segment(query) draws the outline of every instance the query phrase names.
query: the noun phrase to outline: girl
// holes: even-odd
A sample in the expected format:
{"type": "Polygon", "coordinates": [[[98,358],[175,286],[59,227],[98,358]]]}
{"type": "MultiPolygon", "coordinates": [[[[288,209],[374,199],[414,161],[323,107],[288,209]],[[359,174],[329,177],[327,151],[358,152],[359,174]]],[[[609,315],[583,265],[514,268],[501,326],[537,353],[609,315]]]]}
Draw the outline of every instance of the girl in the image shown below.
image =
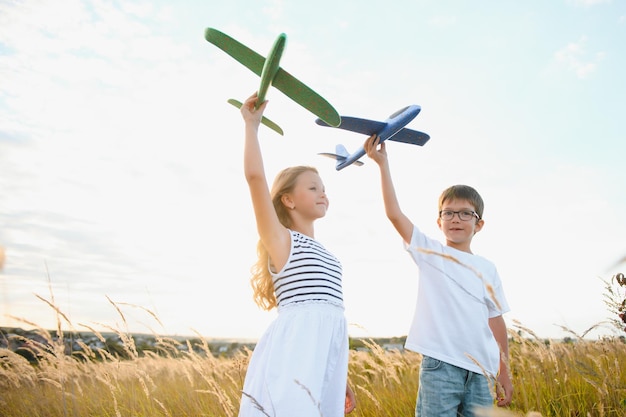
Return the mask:
{"type": "Polygon", "coordinates": [[[249,187],[260,240],[257,248],[259,259],[251,271],[255,302],[267,311],[277,306],[278,315],[256,345],[248,366],[240,408],[239,417],[267,416],[275,417],[339,417],[355,409],[355,396],[347,384],[348,344],[347,325],[344,313],[341,282],[342,274],[341,263],[314,238],[314,221],[325,215],[329,204],[323,183],[315,168],[302,166],[287,168],[279,173],[270,192],[267,184],[258,137],[258,129],[267,101],[256,110],[257,93],[247,99],[241,109],[245,125],[244,172],[249,187]]]}

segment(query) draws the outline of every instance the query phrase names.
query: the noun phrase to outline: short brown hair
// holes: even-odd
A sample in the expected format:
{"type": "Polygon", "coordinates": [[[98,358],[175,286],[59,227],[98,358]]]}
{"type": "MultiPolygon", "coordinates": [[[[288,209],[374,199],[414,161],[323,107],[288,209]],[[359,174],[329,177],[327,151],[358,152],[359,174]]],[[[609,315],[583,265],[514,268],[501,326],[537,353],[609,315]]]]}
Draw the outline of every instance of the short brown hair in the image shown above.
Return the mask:
{"type": "Polygon", "coordinates": [[[456,200],[467,200],[473,205],[476,213],[480,219],[482,219],[484,208],[484,203],[482,198],[478,192],[472,187],[465,185],[453,185],[444,190],[439,197],[439,211],[441,211],[444,203],[447,201],[456,200]]]}

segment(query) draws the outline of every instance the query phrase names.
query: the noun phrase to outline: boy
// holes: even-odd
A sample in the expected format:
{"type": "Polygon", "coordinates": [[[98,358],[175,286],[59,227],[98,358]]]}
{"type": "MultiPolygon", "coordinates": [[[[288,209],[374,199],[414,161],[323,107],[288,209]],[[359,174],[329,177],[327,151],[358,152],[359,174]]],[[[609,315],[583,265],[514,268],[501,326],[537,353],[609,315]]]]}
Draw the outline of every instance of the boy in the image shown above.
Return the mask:
{"type": "Polygon", "coordinates": [[[477,407],[493,407],[493,380],[497,378],[497,406],[510,405],[513,389],[508,367],[508,346],[506,325],[502,316],[509,309],[496,268],[490,261],[472,254],[470,246],[473,237],[484,226],[482,198],[473,188],[461,185],[452,186],[443,192],[439,200],[439,216],[437,222],[446,239],[445,245],[424,235],[400,209],[391,176],[385,145],[376,135],[367,139],[364,146],[368,156],[379,165],[383,198],[386,215],[402,238],[406,249],[418,266],[420,275],[415,315],[406,342],[406,348],[422,354],[416,410],[416,417],[472,417],[477,407]]]}

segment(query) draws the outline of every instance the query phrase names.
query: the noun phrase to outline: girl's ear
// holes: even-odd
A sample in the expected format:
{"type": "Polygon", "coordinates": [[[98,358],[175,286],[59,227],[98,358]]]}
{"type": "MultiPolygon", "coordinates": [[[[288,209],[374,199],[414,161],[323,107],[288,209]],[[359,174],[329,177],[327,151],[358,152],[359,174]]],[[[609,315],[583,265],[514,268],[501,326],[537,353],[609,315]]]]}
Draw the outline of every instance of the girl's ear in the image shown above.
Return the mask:
{"type": "Polygon", "coordinates": [[[295,205],[292,200],[290,195],[288,194],[283,194],[281,197],[281,201],[283,205],[289,209],[293,209],[295,206],[295,205]]]}

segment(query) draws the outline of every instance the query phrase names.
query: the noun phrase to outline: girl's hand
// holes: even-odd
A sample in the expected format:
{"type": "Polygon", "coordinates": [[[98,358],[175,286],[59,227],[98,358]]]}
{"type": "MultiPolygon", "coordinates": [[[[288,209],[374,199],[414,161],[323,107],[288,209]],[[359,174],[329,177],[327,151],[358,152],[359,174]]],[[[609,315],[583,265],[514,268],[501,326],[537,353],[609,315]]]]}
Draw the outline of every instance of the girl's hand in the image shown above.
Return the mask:
{"type": "Polygon", "coordinates": [[[348,384],[346,387],[345,414],[348,414],[352,412],[356,407],[356,400],[354,392],[352,390],[348,384]]]}
{"type": "Polygon", "coordinates": [[[255,108],[257,101],[257,94],[256,92],[248,98],[243,104],[240,110],[246,124],[250,124],[256,127],[258,127],[261,121],[265,108],[267,105],[267,100],[260,105],[258,109],[255,108]]]}

